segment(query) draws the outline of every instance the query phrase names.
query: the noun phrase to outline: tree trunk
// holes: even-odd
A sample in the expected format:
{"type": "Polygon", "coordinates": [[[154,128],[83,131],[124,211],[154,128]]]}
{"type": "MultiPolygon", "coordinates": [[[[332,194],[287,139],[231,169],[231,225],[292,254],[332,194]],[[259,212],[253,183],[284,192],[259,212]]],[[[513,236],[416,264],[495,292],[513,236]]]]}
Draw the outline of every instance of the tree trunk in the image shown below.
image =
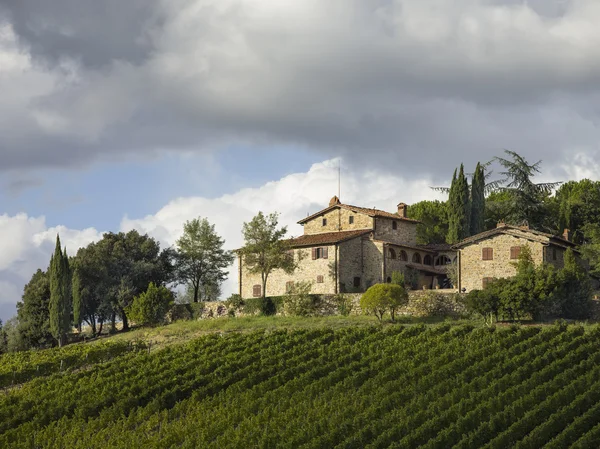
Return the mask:
{"type": "Polygon", "coordinates": [[[128,331],[129,329],[129,325],[127,317],[124,310],[122,308],[121,310],[121,314],[123,325],[122,331],[128,331]]]}
{"type": "Polygon", "coordinates": [[[262,298],[265,299],[266,297],[266,287],[268,275],[264,275],[262,279],[262,298]]]}
{"type": "Polygon", "coordinates": [[[100,321],[99,319],[99,324],[98,335],[101,335],[103,329],[103,325],[104,321],[102,318],[100,321]]]}
{"type": "Polygon", "coordinates": [[[111,331],[114,332],[116,331],[116,313],[114,310],[111,314],[111,331]]]}
{"type": "Polygon", "coordinates": [[[199,283],[194,283],[194,297],[193,299],[194,303],[198,303],[199,287],[199,283]]]}

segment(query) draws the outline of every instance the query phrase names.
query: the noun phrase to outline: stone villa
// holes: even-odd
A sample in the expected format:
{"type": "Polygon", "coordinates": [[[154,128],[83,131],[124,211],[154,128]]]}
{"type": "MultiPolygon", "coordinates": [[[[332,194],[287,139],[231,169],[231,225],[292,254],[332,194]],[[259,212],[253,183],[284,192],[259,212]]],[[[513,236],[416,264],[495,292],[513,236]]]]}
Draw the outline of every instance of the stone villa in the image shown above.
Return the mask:
{"type": "MultiPolygon", "coordinates": [[[[453,246],[458,250],[459,277],[458,289],[468,291],[484,288],[488,282],[495,278],[504,278],[514,276],[517,269],[512,265],[518,258],[522,246],[529,246],[535,264],[548,263],[560,269],[563,265],[565,251],[569,248],[575,249],[575,244],[570,241],[569,231],[565,230],[562,236],[553,235],[531,229],[527,226],[518,227],[499,223],[496,228],[470,237],[453,246]]],[[[579,251],[575,250],[577,256],[579,251]]]]}
{"type": "MultiPolygon", "coordinates": [[[[343,204],[337,197],[332,197],[328,207],[299,221],[304,229],[304,235],[289,240],[291,252],[297,259],[302,252],[302,259],[298,268],[293,274],[289,275],[280,270],[273,271],[267,279],[266,296],[285,295],[294,283],[300,281],[309,281],[313,283],[312,294],[336,294],[342,292],[363,292],[374,283],[390,282],[393,271],[405,272],[410,267],[418,273],[417,288],[434,288],[447,285],[446,266],[456,260],[456,251],[449,245],[416,245],[416,227],[419,222],[407,217],[407,205],[400,202],[395,213],[343,204]]],[[[258,297],[262,296],[260,276],[248,273],[240,256],[239,261],[239,293],[243,298],[258,297]]]]}

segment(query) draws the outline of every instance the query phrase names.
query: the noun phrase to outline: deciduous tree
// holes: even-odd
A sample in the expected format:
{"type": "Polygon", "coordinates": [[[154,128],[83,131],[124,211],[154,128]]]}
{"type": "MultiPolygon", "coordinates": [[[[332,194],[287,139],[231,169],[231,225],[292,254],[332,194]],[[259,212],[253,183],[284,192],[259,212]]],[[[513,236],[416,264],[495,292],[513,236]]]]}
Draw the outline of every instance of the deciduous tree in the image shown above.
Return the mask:
{"type": "Polygon", "coordinates": [[[33,275],[30,280],[25,286],[21,300],[17,303],[18,329],[22,341],[27,347],[36,348],[41,348],[50,346],[55,342],[50,331],[49,316],[50,288],[49,277],[47,272],[38,269],[33,275]]]}
{"type": "Polygon", "coordinates": [[[214,225],[210,224],[207,219],[196,218],[185,223],[183,236],[177,240],[176,245],[178,250],[177,267],[177,274],[178,280],[191,286],[193,293],[193,302],[198,302],[203,291],[208,294],[219,290],[219,286],[227,277],[227,267],[233,262],[234,256],[223,248],[225,241],[216,233],[214,225]]]}
{"type": "Polygon", "coordinates": [[[245,244],[239,251],[246,269],[253,274],[261,274],[262,297],[266,298],[266,286],[269,275],[276,269],[280,269],[289,274],[294,272],[302,256],[300,254],[295,258],[288,253],[289,247],[284,238],[287,232],[287,227],[278,228],[278,213],[272,213],[266,216],[260,211],[251,221],[243,224],[242,232],[245,244]]]}

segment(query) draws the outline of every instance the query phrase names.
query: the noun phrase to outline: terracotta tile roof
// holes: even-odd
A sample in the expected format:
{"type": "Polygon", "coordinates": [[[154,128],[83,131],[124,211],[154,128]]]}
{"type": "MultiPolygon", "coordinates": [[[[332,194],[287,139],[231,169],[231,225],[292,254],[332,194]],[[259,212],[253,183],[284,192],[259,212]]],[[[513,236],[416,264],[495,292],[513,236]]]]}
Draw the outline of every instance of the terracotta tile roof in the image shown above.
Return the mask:
{"type": "Polygon", "coordinates": [[[432,267],[432,266],[416,264],[412,263],[407,263],[406,266],[417,270],[426,272],[439,275],[446,275],[447,271],[443,269],[432,267]]]}
{"type": "Polygon", "coordinates": [[[313,246],[320,245],[325,245],[339,243],[350,239],[369,234],[373,231],[369,229],[362,229],[360,230],[356,230],[333,232],[308,235],[303,235],[299,237],[287,240],[288,243],[293,247],[313,246]]]}
{"type": "Polygon", "coordinates": [[[505,224],[491,230],[483,232],[467,238],[452,246],[455,248],[459,248],[475,242],[498,234],[509,234],[519,236],[519,233],[527,233],[539,238],[540,241],[547,239],[547,243],[553,243],[565,247],[572,247],[576,246],[575,243],[565,239],[561,236],[551,234],[531,229],[515,226],[505,224]]]}
{"type": "Polygon", "coordinates": [[[417,247],[428,250],[435,251],[448,251],[453,250],[453,245],[446,243],[438,243],[440,244],[435,244],[417,245],[417,247]]]}
{"type": "Polygon", "coordinates": [[[320,215],[328,212],[336,208],[342,208],[373,217],[383,217],[415,223],[421,223],[417,220],[412,219],[405,217],[403,217],[396,213],[392,213],[377,209],[373,208],[365,208],[351,205],[341,204],[334,204],[307,217],[299,221],[298,220],[298,224],[302,224],[307,222],[320,215]]]}

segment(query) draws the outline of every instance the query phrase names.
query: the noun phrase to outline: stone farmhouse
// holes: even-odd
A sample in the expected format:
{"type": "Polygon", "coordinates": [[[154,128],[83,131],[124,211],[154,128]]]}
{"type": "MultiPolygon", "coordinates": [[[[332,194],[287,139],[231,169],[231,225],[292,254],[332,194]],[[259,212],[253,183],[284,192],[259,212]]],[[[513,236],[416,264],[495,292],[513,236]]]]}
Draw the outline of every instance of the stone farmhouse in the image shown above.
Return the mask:
{"type": "MultiPolygon", "coordinates": [[[[327,207],[299,221],[303,227],[304,235],[289,240],[290,255],[299,260],[299,266],[291,276],[280,270],[273,271],[268,277],[266,291],[267,296],[277,296],[287,294],[296,281],[312,281],[312,294],[334,294],[346,292],[363,292],[373,284],[391,281],[393,271],[406,272],[410,267],[418,273],[417,288],[435,288],[447,286],[446,266],[457,260],[456,250],[449,245],[416,245],[416,227],[419,222],[407,217],[407,204],[399,203],[395,213],[343,204],[334,196],[327,207]]],[[[239,293],[243,298],[262,297],[260,274],[250,274],[239,255],[239,293]]]]}
{"type": "Polygon", "coordinates": [[[458,287],[460,291],[468,291],[484,288],[488,282],[495,278],[507,278],[515,275],[516,269],[513,264],[519,256],[522,247],[529,246],[535,264],[548,263],[559,269],[563,267],[565,251],[569,248],[573,248],[578,259],[579,253],[575,248],[575,244],[570,241],[569,231],[565,230],[562,236],[553,235],[531,229],[527,226],[512,226],[499,222],[496,228],[470,237],[453,246],[458,252],[458,287]]]}

